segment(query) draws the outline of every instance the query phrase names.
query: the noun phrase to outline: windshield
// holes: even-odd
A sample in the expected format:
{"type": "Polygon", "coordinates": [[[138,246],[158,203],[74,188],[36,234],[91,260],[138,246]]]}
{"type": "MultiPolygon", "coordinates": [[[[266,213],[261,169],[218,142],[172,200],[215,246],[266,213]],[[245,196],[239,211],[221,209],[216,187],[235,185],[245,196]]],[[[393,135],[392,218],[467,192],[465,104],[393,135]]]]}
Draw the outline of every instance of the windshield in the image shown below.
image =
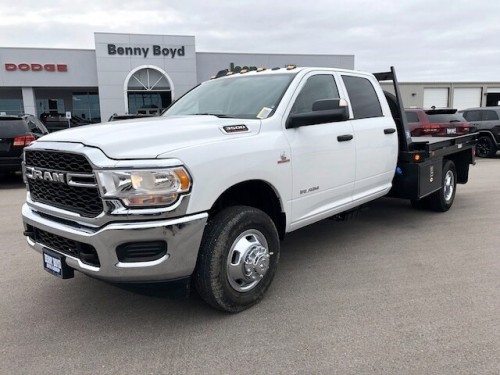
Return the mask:
{"type": "Polygon", "coordinates": [[[242,118],[253,119],[258,118],[263,119],[272,115],[293,78],[295,74],[277,74],[273,75],[264,74],[215,79],[203,83],[182,97],[165,112],[164,116],[185,115],[198,115],[209,114],[221,117],[242,118]]]}

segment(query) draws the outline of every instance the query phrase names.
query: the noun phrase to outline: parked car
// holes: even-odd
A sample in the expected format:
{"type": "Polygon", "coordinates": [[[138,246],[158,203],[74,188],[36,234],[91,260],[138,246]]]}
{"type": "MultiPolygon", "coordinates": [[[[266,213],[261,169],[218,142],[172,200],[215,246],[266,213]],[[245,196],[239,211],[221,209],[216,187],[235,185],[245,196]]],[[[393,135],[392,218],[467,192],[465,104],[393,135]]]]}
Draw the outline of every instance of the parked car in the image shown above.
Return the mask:
{"type": "Polygon", "coordinates": [[[75,127],[86,125],[98,122],[99,121],[92,121],[73,115],[69,121],[66,117],[66,114],[54,114],[42,113],[40,116],[40,120],[51,133],[57,131],[75,127]]]}
{"type": "Polygon", "coordinates": [[[11,116],[0,116],[0,172],[9,172],[21,170],[22,155],[24,147],[30,145],[38,138],[48,133],[47,129],[34,115],[27,115],[11,116]]]}
{"type": "Polygon", "coordinates": [[[500,150],[500,106],[494,107],[487,107],[471,108],[461,111],[464,117],[480,134],[476,148],[476,154],[480,157],[491,157],[495,156],[497,151],[500,150]]]}
{"type": "Polygon", "coordinates": [[[431,136],[448,137],[469,134],[471,131],[471,126],[460,113],[457,113],[457,109],[405,109],[405,112],[408,123],[411,136],[417,137],[420,136],[431,136]]]}

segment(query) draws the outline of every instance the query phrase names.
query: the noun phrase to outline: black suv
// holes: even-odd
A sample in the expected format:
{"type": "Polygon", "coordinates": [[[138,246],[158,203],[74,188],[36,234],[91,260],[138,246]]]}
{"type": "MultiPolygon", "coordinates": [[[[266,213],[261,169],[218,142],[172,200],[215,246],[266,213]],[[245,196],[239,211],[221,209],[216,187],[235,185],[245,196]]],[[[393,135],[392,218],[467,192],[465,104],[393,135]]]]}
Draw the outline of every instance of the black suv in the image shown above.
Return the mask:
{"type": "Polygon", "coordinates": [[[494,107],[485,107],[471,108],[461,111],[465,119],[470,122],[471,126],[473,126],[480,135],[478,141],[476,148],[476,154],[480,157],[491,157],[495,156],[497,151],[500,150],[500,106],[494,107]]]}
{"type": "Polygon", "coordinates": [[[0,172],[9,172],[21,170],[22,155],[24,147],[29,145],[40,137],[49,133],[46,128],[35,116],[31,115],[7,116],[4,115],[0,117],[0,172]]]}

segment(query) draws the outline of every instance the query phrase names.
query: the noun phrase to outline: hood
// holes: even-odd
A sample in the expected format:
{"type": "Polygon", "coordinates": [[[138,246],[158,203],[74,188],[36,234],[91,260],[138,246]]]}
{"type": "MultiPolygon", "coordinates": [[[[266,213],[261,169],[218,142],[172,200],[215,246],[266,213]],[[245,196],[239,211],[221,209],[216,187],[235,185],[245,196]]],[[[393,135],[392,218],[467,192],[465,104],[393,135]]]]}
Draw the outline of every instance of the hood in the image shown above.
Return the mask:
{"type": "Polygon", "coordinates": [[[135,120],[118,121],[92,125],[87,125],[52,133],[39,139],[38,142],[48,141],[53,142],[65,142],[80,143],[101,149],[110,159],[149,159],[154,158],[161,154],[189,147],[196,147],[204,144],[227,141],[231,139],[255,135],[260,131],[260,120],[252,119],[235,119],[219,118],[215,116],[196,115],[190,116],[146,118],[135,120]]]}

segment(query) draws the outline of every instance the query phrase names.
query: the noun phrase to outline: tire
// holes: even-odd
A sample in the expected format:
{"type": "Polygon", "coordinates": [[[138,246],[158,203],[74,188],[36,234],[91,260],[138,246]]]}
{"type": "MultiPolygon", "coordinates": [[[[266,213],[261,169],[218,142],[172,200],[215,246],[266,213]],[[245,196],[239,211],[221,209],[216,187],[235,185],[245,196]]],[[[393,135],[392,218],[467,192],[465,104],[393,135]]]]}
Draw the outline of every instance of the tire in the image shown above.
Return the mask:
{"type": "Polygon", "coordinates": [[[483,136],[480,136],[476,145],[476,154],[478,157],[485,158],[489,158],[495,156],[496,152],[497,151],[496,146],[491,137],[486,135],[481,135],[483,136]]]}
{"type": "Polygon", "coordinates": [[[269,287],[272,281],[277,268],[280,247],[278,235],[275,225],[268,215],[262,211],[252,207],[242,206],[234,206],[225,209],[216,215],[206,226],[201,245],[196,268],[194,274],[195,287],[202,299],[215,308],[228,312],[234,313],[242,311],[252,306],[260,301],[269,287]]]}
{"type": "Polygon", "coordinates": [[[436,192],[430,195],[428,199],[429,208],[435,211],[440,212],[445,212],[449,210],[453,204],[456,192],[456,186],[457,176],[455,164],[450,160],[445,160],[443,167],[442,176],[442,187],[436,192]]]}

